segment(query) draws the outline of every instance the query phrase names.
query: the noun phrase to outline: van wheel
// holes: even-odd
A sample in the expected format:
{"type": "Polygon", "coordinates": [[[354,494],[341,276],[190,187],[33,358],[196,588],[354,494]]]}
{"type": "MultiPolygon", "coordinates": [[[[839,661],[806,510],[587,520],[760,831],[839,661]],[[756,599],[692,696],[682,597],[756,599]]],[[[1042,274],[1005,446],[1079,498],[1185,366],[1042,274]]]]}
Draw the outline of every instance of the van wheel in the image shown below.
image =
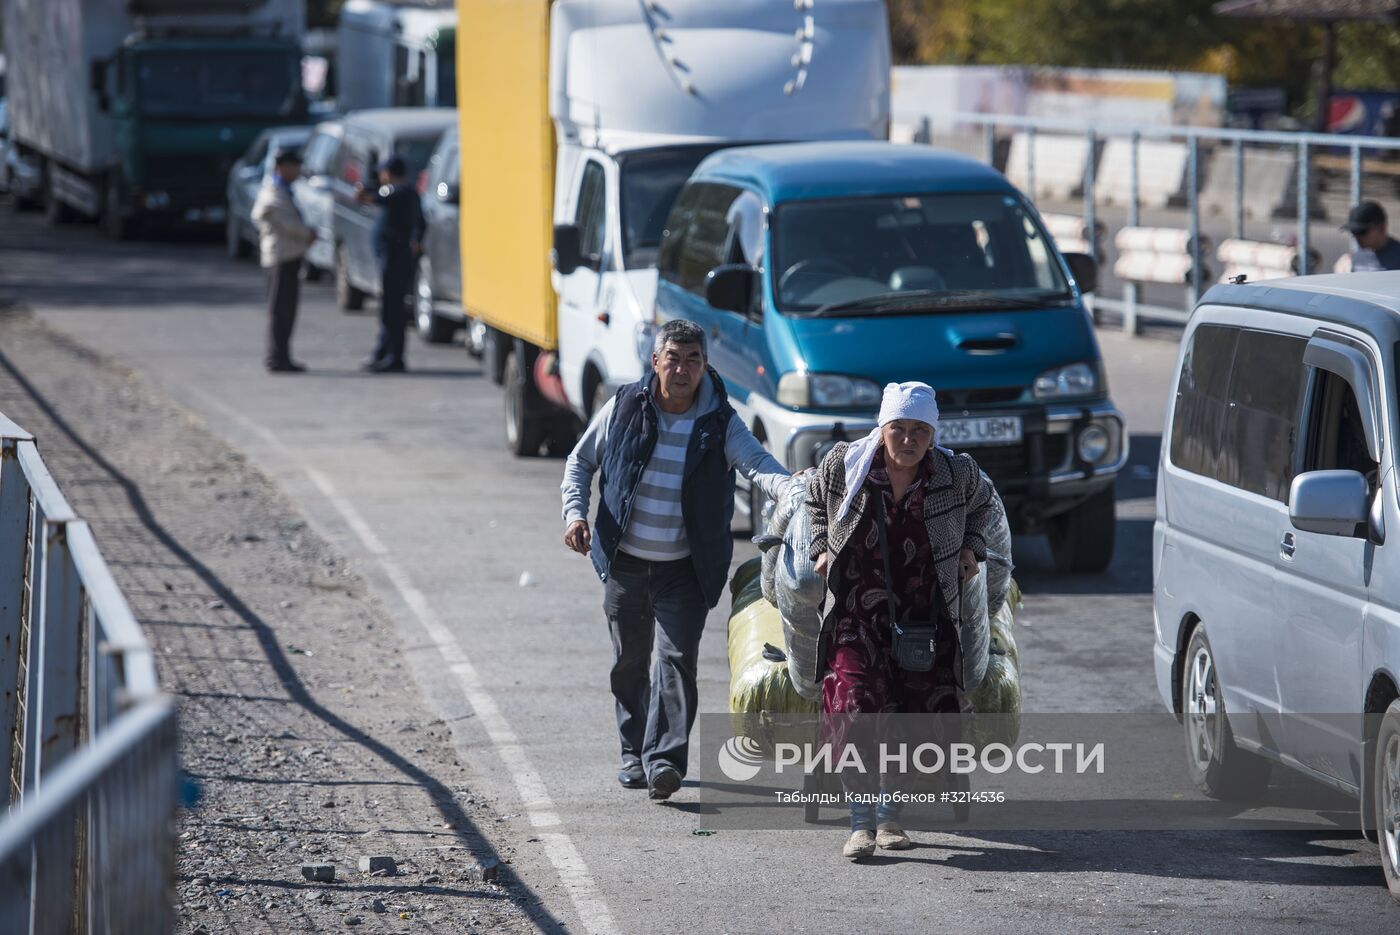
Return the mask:
{"type": "Polygon", "coordinates": [[[1384,876],[1390,895],[1400,901],[1400,699],[1391,702],[1383,716],[1377,742],[1373,778],[1375,812],[1374,818],[1384,876]]]}
{"type": "Polygon", "coordinates": [[[44,216],[47,223],[52,226],[64,225],[74,220],[74,212],[69,206],[58,199],[51,181],[47,191],[44,206],[44,216]]]}
{"type": "Polygon", "coordinates": [[[311,263],[309,259],[304,259],[301,268],[302,279],[309,283],[319,282],[324,277],[324,271],[320,268],[311,263]]]}
{"type": "Polygon", "coordinates": [[[550,421],[528,414],[526,376],[518,351],[513,349],[508,352],[503,369],[505,429],[507,449],[517,457],[537,457],[551,426],[550,421]]]}
{"type": "Polygon", "coordinates": [[[1208,796],[1220,799],[1245,799],[1258,796],[1268,785],[1272,764],[1263,757],[1236,747],[1229,725],[1212,650],[1203,625],[1197,625],[1191,637],[1186,654],[1181,700],[1188,771],[1196,785],[1208,796]]]}
{"type": "Polygon", "coordinates": [[[351,284],[348,268],[349,264],[348,251],[342,243],[336,248],[335,259],[335,291],[337,303],[342,311],[358,311],[363,308],[366,296],[364,292],[356,288],[351,284]]]}
{"type": "Polygon", "coordinates": [[[431,264],[425,255],[419,261],[415,285],[414,305],[416,330],[423,341],[430,344],[450,343],[456,331],[456,324],[439,316],[434,311],[434,299],[432,291],[431,264]]]}
{"type": "Polygon", "coordinates": [[[577,420],[572,413],[564,413],[554,420],[551,426],[548,437],[547,452],[552,457],[566,457],[571,453],[579,438],[579,432],[577,420]]]}
{"type": "Polygon", "coordinates": [[[1063,573],[1093,573],[1105,571],[1112,559],[1115,540],[1116,522],[1114,489],[1110,486],[1068,512],[1049,521],[1047,533],[1052,557],[1057,570],[1063,573]]]}

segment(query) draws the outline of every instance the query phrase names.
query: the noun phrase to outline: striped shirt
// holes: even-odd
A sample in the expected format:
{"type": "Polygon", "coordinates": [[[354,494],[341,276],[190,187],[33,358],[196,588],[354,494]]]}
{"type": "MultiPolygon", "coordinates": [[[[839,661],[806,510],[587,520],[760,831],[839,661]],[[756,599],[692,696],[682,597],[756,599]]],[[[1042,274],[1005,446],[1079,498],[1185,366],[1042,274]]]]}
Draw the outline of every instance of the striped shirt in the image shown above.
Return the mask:
{"type": "Polygon", "coordinates": [[[681,496],[686,455],[697,412],[693,408],[685,413],[673,414],[658,410],[658,435],[655,449],[643,472],[619,547],[623,551],[638,558],[659,562],[680,560],[691,555],[682,513],[681,496]]]}

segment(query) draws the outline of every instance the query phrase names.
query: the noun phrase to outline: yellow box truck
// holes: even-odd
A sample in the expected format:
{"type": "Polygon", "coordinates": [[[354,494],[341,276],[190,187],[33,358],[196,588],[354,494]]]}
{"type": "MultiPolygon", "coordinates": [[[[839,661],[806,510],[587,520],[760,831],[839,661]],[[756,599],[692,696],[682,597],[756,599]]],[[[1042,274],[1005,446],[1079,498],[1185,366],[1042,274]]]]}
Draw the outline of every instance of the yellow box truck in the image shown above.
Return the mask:
{"type": "Polygon", "coordinates": [[[461,148],[460,221],[464,312],[486,325],[484,367],[504,392],[505,436],[510,451],[523,456],[568,449],[581,423],[621,386],[639,379],[650,367],[656,285],[655,257],[672,203],[687,178],[705,157],[724,146],[787,141],[887,138],[889,115],[890,48],[884,0],[596,0],[457,0],[458,92],[461,148]]]}

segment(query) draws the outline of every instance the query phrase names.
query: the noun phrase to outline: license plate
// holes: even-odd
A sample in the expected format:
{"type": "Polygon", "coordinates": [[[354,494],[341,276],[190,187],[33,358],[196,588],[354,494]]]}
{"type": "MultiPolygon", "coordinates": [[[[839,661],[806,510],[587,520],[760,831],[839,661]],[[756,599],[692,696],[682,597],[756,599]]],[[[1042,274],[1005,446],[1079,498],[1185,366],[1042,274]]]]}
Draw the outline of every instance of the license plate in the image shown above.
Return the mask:
{"type": "Polygon", "coordinates": [[[971,447],[1014,444],[1022,441],[1022,422],[1020,417],[1012,416],[957,419],[940,421],[938,443],[955,449],[971,447]]]}

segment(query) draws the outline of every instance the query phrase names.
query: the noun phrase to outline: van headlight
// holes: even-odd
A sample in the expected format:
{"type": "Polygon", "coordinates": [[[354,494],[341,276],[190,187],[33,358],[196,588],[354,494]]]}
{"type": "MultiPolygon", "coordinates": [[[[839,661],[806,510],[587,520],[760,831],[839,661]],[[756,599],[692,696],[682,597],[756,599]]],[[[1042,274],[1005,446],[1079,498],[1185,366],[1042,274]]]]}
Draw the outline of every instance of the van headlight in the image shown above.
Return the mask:
{"type": "Polygon", "coordinates": [[[783,405],[798,408],[821,408],[840,409],[862,407],[878,407],[882,397],[882,389],[874,382],[866,379],[830,374],[812,374],[800,371],[784,374],[778,384],[777,401],[783,405]]]}
{"type": "Polygon", "coordinates": [[[1052,398],[1088,395],[1098,390],[1098,376],[1095,368],[1088,364],[1079,363],[1047,371],[1038,376],[1033,385],[1033,393],[1036,398],[1052,398]]]}
{"type": "Polygon", "coordinates": [[[1110,446],[1110,438],[1108,432],[1102,427],[1098,425],[1090,425],[1079,433],[1077,441],[1077,451],[1081,461],[1091,464],[1095,464],[1099,462],[1108,454],[1110,446]]]}

